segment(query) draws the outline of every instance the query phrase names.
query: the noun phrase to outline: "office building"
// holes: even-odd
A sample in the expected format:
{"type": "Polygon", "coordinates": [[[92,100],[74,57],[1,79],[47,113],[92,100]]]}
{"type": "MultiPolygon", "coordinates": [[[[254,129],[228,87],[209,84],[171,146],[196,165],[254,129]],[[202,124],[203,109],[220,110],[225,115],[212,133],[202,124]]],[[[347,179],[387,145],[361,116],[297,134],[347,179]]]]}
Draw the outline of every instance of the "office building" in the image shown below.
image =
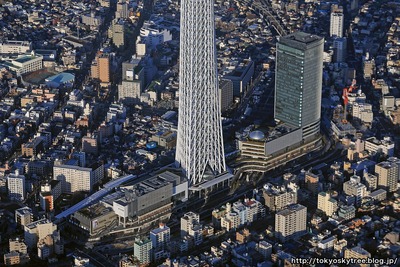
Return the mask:
{"type": "MultiPolygon", "coordinates": [[[[37,245],[38,253],[38,258],[42,260],[47,260],[53,252],[53,248],[52,245],[49,245],[43,242],[41,242],[39,241],[37,245]]],[[[51,238],[49,235],[49,239],[51,238]]],[[[51,243],[50,239],[48,242],[50,241],[51,243]]]]}
{"type": "Polygon", "coordinates": [[[226,171],[222,131],[221,111],[218,87],[215,36],[214,3],[209,1],[188,0],[181,3],[180,36],[180,57],[179,78],[180,82],[179,95],[179,107],[178,130],[176,157],[176,166],[182,168],[184,174],[189,181],[190,185],[198,185],[206,180],[210,180],[226,171]]]}
{"type": "Polygon", "coordinates": [[[17,58],[10,61],[6,61],[0,64],[1,67],[5,67],[10,70],[16,73],[17,77],[23,74],[32,72],[43,69],[43,56],[39,55],[38,56],[33,53],[30,55],[21,55],[17,58]]]}
{"type": "Polygon", "coordinates": [[[367,150],[370,154],[377,153],[381,153],[390,157],[394,155],[395,144],[391,139],[391,137],[385,137],[381,140],[380,140],[375,137],[370,137],[365,140],[365,150],[367,150]]]}
{"type": "Polygon", "coordinates": [[[158,146],[160,146],[169,149],[176,147],[176,142],[177,136],[176,132],[168,130],[169,131],[161,131],[156,133],[151,137],[151,141],[157,142],[158,146]]]}
{"type": "Polygon", "coordinates": [[[216,209],[212,212],[213,220],[215,227],[220,227],[224,228],[229,231],[232,229],[235,229],[242,225],[248,225],[259,219],[264,218],[266,211],[264,205],[258,201],[254,199],[247,199],[247,198],[243,201],[237,201],[232,204],[227,202],[226,206],[222,206],[220,209],[216,209]]]}
{"type": "Polygon", "coordinates": [[[91,192],[94,185],[104,178],[104,165],[95,165],[91,168],[88,168],[70,165],[57,165],[53,167],[53,179],[61,182],[61,187],[62,193],[72,193],[82,191],[91,192]]]}
{"type": "MultiPolygon", "coordinates": [[[[140,30],[140,36],[137,40],[137,44],[144,44],[145,46],[145,51],[151,51],[151,50],[156,48],[157,46],[158,45],[172,40],[172,35],[170,31],[166,29],[162,29],[157,26],[154,22],[145,22],[140,30]]],[[[141,55],[145,55],[142,53],[138,54],[141,55]]],[[[193,16],[192,19],[194,19],[193,16]]]]}
{"type": "Polygon", "coordinates": [[[134,261],[133,257],[124,256],[119,262],[118,265],[118,267],[134,267],[137,265],[134,262],[134,261]]]}
{"type": "Polygon", "coordinates": [[[226,67],[222,69],[223,78],[232,81],[233,89],[233,96],[242,98],[247,91],[250,87],[254,73],[254,65],[255,65],[253,61],[248,59],[233,59],[228,62],[226,67]]]}
{"type": "Polygon", "coordinates": [[[48,211],[52,211],[54,208],[54,203],[61,195],[62,190],[61,186],[61,182],[57,180],[53,180],[41,186],[41,191],[39,194],[40,206],[43,210],[48,211]]]}
{"type": "Polygon", "coordinates": [[[237,243],[242,244],[246,243],[249,239],[250,241],[251,234],[249,230],[250,229],[245,228],[242,230],[238,230],[236,233],[236,239],[237,243]]]}
{"type": "Polygon", "coordinates": [[[373,116],[372,105],[368,103],[354,103],[352,106],[352,115],[354,119],[359,119],[362,123],[366,123],[371,124],[373,120],[373,116]]]}
{"type": "Polygon", "coordinates": [[[371,80],[375,75],[376,68],[376,64],[374,59],[369,60],[367,56],[366,58],[363,62],[364,79],[369,80],[371,80]]]}
{"type": "Polygon", "coordinates": [[[135,241],[134,246],[134,257],[139,261],[141,265],[149,264],[152,260],[152,243],[150,239],[142,239],[144,240],[139,240],[135,241]]]}
{"type": "Polygon", "coordinates": [[[272,251],[272,245],[266,241],[264,240],[260,240],[257,247],[257,251],[262,255],[264,259],[268,259],[271,255],[272,251]]]}
{"type": "Polygon", "coordinates": [[[51,165],[49,161],[45,160],[30,160],[27,167],[28,169],[27,173],[30,175],[35,175],[39,177],[48,177],[51,172],[51,165]]]}
{"type": "Polygon", "coordinates": [[[279,212],[275,216],[275,232],[277,237],[281,243],[285,243],[289,240],[300,237],[306,233],[307,209],[306,207],[299,204],[294,204],[279,212]]]}
{"type": "Polygon", "coordinates": [[[396,164],[398,167],[398,181],[400,181],[400,159],[396,157],[390,157],[386,160],[389,162],[393,164],[396,164]]]}
{"type": "Polygon", "coordinates": [[[374,191],[369,194],[369,197],[375,200],[376,201],[380,201],[378,202],[385,200],[387,198],[387,194],[386,190],[382,189],[378,189],[374,191]]]}
{"type": "Polygon", "coordinates": [[[125,24],[124,20],[120,19],[114,19],[109,29],[108,34],[109,38],[111,38],[114,45],[118,48],[123,48],[125,44],[125,24]]]}
{"type": "Polygon", "coordinates": [[[220,102],[221,110],[222,112],[227,110],[233,103],[233,83],[231,80],[223,79],[219,81],[219,93],[221,104],[220,102]]]}
{"type": "Polygon", "coordinates": [[[333,5],[331,10],[330,19],[330,36],[333,37],[337,37],[342,38],[343,36],[344,16],[342,7],[338,7],[337,5],[333,5]]]}
{"type": "Polygon", "coordinates": [[[385,161],[379,163],[375,165],[375,173],[378,178],[378,188],[386,190],[388,193],[397,191],[399,175],[399,166],[395,163],[385,161]]]}
{"type": "Polygon", "coordinates": [[[8,190],[7,183],[7,177],[3,177],[5,176],[1,177],[0,178],[0,193],[5,194],[7,194],[8,190]]]}
{"type": "Polygon", "coordinates": [[[330,193],[324,192],[320,192],[318,195],[318,206],[317,206],[319,210],[323,211],[326,215],[330,217],[331,216],[336,212],[338,208],[338,204],[337,200],[331,197],[330,193]]]}
{"type": "Polygon", "coordinates": [[[98,154],[99,144],[98,136],[95,132],[91,135],[87,134],[89,135],[83,137],[82,140],[82,152],[90,154],[97,155],[98,154]]]}
{"type": "Polygon", "coordinates": [[[32,43],[27,41],[22,41],[10,40],[6,39],[0,43],[0,54],[24,54],[32,50],[32,43]]]}
{"type": "Polygon", "coordinates": [[[53,235],[57,230],[57,225],[54,224],[54,223],[47,219],[40,219],[42,220],[35,221],[29,224],[25,225],[24,230],[24,234],[25,244],[29,247],[27,248],[32,249],[36,246],[38,241],[44,238],[49,235],[53,235]]]}
{"type": "Polygon", "coordinates": [[[28,207],[22,207],[24,208],[16,209],[15,212],[15,220],[18,226],[19,225],[24,226],[32,222],[33,220],[33,215],[32,210],[28,207]]]}
{"type": "Polygon", "coordinates": [[[10,199],[18,201],[22,201],[25,200],[26,193],[25,176],[19,174],[19,170],[16,170],[15,173],[12,173],[7,176],[7,180],[8,194],[10,199]]]}
{"type": "Polygon", "coordinates": [[[334,61],[340,63],[340,62],[344,62],[346,61],[347,51],[347,38],[343,37],[341,38],[335,38],[333,42],[334,56],[334,61]]]}
{"type": "Polygon", "coordinates": [[[158,228],[154,229],[150,231],[150,240],[152,241],[152,245],[154,249],[163,249],[163,250],[167,249],[168,245],[168,244],[170,241],[170,228],[163,223],[160,223],[158,228]]]}
{"type": "Polygon", "coordinates": [[[303,139],[319,134],[320,126],[321,102],[322,89],[323,49],[324,39],[315,35],[308,34],[301,32],[297,32],[281,37],[277,43],[276,64],[275,95],[274,118],[277,120],[295,127],[301,128],[303,139]]]}
{"type": "Polygon", "coordinates": [[[95,12],[91,12],[90,14],[81,15],[81,18],[82,24],[86,25],[91,27],[91,29],[95,29],[104,23],[104,18],[100,16],[96,15],[96,13],[95,12]]]}
{"type": "Polygon", "coordinates": [[[334,241],[333,247],[334,251],[338,252],[340,256],[343,256],[343,251],[347,246],[347,241],[345,239],[342,239],[334,241]]]}
{"type": "Polygon", "coordinates": [[[320,250],[325,251],[333,250],[334,244],[335,243],[337,239],[335,235],[324,239],[318,242],[318,245],[317,245],[320,250]]]}
{"type": "Polygon", "coordinates": [[[140,80],[135,80],[131,81],[123,80],[119,86],[118,84],[118,96],[120,101],[122,101],[127,104],[132,104],[140,102],[140,95],[142,91],[143,86],[142,85],[142,81],[140,80]]]}
{"type": "Polygon", "coordinates": [[[100,83],[105,85],[109,83],[110,83],[110,56],[107,54],[98,54],[95,59],[96,60],[92,63],[91,70],[91,76],[93,79],[97,79],[101,82],[100,83]]]}
{"type": "Polygon", "coordinates": [[[52,256],[53,254],[60,255],[64,254],[64,244],[61,239],[61,237],[59,231],[56,231],[52,234],[50,234],[39,240],[37,244],[38,252],[38,258],[45,260],[52,256]]]}
{"type": "Polygon", "coordinates": [[[129,18],[130,13],[129,10],[129,2],[128,2],[125,0],[119,0],[117,4],[116,17],[117,18],[121,18],[125,19],[129,18]]]}
{"type": "Polygon", "coordinates": [[[122,63],[122,81],[118,88],[118,96],[119,100],[127,104],[132,104],[140,102],[140,96],[142,92],[144,85],[144,68],[136,63],[139,62],[130,61],[122,63]]]}

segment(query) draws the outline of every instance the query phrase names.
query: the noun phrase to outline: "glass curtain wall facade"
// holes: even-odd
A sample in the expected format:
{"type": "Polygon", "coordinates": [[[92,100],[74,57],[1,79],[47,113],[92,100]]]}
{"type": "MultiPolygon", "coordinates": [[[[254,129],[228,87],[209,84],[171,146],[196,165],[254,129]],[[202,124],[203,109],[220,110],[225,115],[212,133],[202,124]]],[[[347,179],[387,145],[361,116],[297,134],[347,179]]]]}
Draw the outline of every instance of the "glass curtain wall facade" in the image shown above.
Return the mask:
{"type": "Polygon", "coordinates": [[[275,98],[275,119],[295,127],[303,128],[303,138],[319,133],[321,108],[323,57],[323,49],[324,39],[320,37],[300,32],[298,32],[282,37],[277,44],[276,71],[275,98]]]}

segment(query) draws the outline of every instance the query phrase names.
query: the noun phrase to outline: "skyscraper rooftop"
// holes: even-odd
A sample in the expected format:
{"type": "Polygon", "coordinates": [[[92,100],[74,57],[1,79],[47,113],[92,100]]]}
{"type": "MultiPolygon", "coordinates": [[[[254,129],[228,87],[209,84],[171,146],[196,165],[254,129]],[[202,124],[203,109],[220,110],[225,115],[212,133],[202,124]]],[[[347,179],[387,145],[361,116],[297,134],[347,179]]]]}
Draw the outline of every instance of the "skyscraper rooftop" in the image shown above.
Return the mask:
{"type": "Polygon", "coordinates": [[[291,34],[281,37],[279,41],[282,44],[286,45],[300,49],[305,49],[309,47],[311,47],[315,44],[316,45],[323,41],[323,38],[319,37],[319,36],[306,33],[302,32],[296,32],[291,34]]]}

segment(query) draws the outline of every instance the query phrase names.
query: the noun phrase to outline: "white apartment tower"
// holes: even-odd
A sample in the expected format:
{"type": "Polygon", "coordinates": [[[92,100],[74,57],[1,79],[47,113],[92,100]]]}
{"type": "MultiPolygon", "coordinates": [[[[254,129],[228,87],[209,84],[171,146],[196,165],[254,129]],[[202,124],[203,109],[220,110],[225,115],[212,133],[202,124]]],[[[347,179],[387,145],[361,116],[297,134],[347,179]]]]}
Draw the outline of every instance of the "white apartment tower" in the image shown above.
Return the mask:
{"type": "Polygon", "coordinates": [[[353,175],[350,179],[350,180],[343,183],[343,191],[346,195],[355,197],[355,205],[360,207],[362,200],[363,197],[367,196],[367,188],[363,183],[362,185],[361,180],[359,176],[353,175]]]}
{"type": "Polygon", "coordinates": [[[186,238],[184,237],[189,236],[193,238],[194,245],[200,245],[203,241],[202,231],[203,229],[202,225],[200,223],[200,218],[199,214],[192,212],[187,212],[181,219],[181,238],[186,238]]]}
{"type": "Polygon", "coordinates": [[[385,161],[386,162],[381,162],[376,165],[375,166],[375,171],[376,175],[378,178],[378,188],[384,189],[388,192],[393,192],[397,191],[398,183],[399,171],[399,167],[396,163],[385,161]]]}
{"type": "Polygon", "coordinates": [[[327,216],[331,216],[337,211],[338,207],[338,203],[336,199],[332,198],[330,194],[325,192],[320,192],[318,195],[318,209],[322,210],[327,216]]]}
{"type": "Polygon", "coordinates": [[[20,175],[18,170],[16,170],[15,173],[12,173],[8,175],[7,180],[8,194],[10,198],[11,199],[19,201],[23,201],[25,198],[26,192],[25,181],[25,177],[24,175],[20,175]]]}
{"type": "Polygon", "coordinates": [[[72,193],[80,191],[92,191],[94,185],[104,178],[104,165],[97,166],[94,168],[86,168],[77,166],[69,165],[59,165],[53,167],[53,179],[61,182],[61,187],[62,193],[72,193]]]}
{"type": "Polygon", "coordinates": [[[305,206],[298,204],[294,204],[279,212],[275,216],[275,227],[276,237],[283,243],[291,239],[300,237],[306,233],[307,209],[305,206]]]}
{"type": "Polygon", "coordinates": [[[150,239],[144,239],[142,240],[136,240],[134,244],[134,254],[135,258],[139,261],[141,265],[145,265],[149,264],[152,260],[152,253],[151,255],[152,247],[152,243],[150,239]]]}
{"type": "Polygon", "coordinates": [[[119,0],[117,4],[116,17],[117,18],[125,18],[123,19],[129,18],[129,2],[128,2],[125,0],[119,0]]]}
{"type": "Polygon", "coordinates": [[[159,228],[154,229],[150,231],[150,238],[154,252],[154,260],[158,260],[165,257],[169,257],[167,251],[170,240],[170,228],[163,223],[160,223],[159,228]]]}
{"type": "Polygon", "coordinates": [[[333,5],[331,10],[330,21],[330,36],[333,37],[337,37],[342,38],[343,36],[344,17],[343,10],[342,8],[337,6],[338,5],[333,5]]]}
{"type": "Polygon", "coordinates": [[[187,212],[181,219],[181,237],[188,235],[191,229],[194,226],[200,223],[200,218],[199,214],[192,212],[187,212]]]}

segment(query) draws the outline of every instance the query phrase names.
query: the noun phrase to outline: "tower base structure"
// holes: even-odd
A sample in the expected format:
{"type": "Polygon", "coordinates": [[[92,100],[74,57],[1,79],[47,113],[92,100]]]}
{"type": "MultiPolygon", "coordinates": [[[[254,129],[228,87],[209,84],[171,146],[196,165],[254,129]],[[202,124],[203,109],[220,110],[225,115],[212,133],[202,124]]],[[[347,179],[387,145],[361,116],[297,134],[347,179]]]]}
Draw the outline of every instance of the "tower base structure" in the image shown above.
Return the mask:
{"type": "Polygon", "coordinates": [[[225,189],[229,188],[233,180],[234,176],[234,175],[227,171],[225,172],[220,174],[213,177],[213,178],[203,182],[197,185],[193,185],[189,187],[189,194],[194,197],[198,197],[207,199],[211,194],[216,193],[225,189]]]}

